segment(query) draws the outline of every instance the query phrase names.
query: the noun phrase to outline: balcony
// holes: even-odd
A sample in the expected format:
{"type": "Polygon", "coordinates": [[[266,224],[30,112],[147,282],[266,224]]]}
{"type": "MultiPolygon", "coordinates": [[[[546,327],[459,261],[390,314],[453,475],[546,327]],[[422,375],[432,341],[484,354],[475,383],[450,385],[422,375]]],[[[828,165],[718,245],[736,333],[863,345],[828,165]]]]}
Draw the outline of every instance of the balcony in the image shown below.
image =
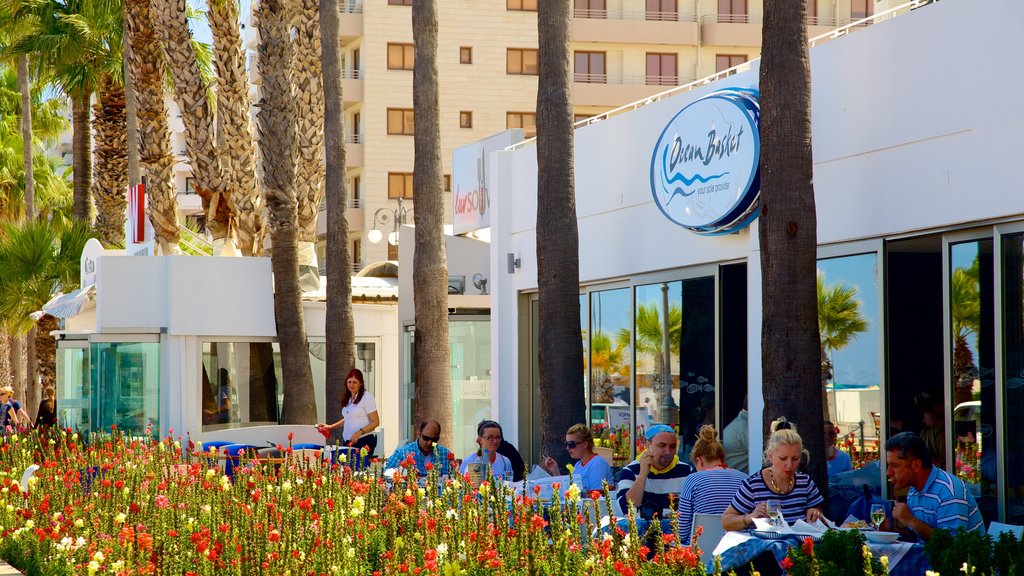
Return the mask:
{"type": "Polygon", "coordinates": [[[360,134],[348,134],[345,138],[346,168],[355,168],[362,167],[364,160],[362,138],[360,134]]]}
{"type": "Polygon", "coordinates": [[[710,14],[702,17],[700,22],[702,43],[709,46],[734,46],[757,47],[761,46],[761,30],[762,24],[759,18],[753,17],[747,14],[710,14]]]}
{"type": "Polygon", "coordinates": [[[360,0],[341,0],[338,2],[339,10],[339,34],[341,38],[341,44],[344,45],[358,38],[363,36],[363,2],[360,0]]]}
{"type": "MultiPolygon", "coordinates": [[[[350,197],[348,209],[346,211],[346,217],[348,225],[349,233],[363,232],[364,228],[364,212],[361,199],[354,199],[350,197]]],[[[326,205],[322,203],[318,214],[317,223],[317,232],[318,236],[326,235],[327,229],[326,205]]],[[[348,193],[351,194],[351,189],[348,193]]]]}
{"type": "Polygon", "coordinates": [[[677,76],[641,76],[602,74],[578,74],[574,74],[572,101],[575,106],[590,106],[615,107],[641,100],[679,85],[688,80],[682,80],[677,76]]]}
{"type": "Polygon", "coordinates": [[[589,10],[577,9],[572,23],[571,40],[578,42],[626,43],[634,45],[639,37],[647,44],[697,44],[697,19],[695,15],[676,12],[655,12],[612,10],[589,10]]]}
{"type": "Polygon", "coordinates": [[[809,16],[807,19],[808,37],[810,38],[829,32],[838,26],[839,24],[836,18],[832,17],[809,16]]]}
{"type": "Polygon", "coordinates": [[[357,69],[347,69],[343,71],[342,81],[343,101],[344,108],[362,102],[363,98],[363,82],[361,70],[357,69]]]}

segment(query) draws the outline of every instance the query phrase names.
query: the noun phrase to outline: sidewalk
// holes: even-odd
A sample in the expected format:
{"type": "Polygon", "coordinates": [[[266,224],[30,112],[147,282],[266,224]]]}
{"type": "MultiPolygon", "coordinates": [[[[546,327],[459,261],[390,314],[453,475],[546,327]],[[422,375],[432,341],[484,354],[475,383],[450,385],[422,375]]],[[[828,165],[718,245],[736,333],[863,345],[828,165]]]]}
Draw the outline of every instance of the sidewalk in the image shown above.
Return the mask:
{"type": "Polygon", "coordinates": [[[17,570],[4,562],[0,561],[0,576],[20,576],[23,574],[17,570]]]}

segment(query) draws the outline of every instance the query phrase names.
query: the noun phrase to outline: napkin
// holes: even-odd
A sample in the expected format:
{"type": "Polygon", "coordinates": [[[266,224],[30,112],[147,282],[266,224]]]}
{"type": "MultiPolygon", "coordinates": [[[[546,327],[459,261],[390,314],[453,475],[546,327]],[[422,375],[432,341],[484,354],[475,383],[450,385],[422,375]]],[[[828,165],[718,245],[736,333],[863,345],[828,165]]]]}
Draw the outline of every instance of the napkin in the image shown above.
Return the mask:
{"type": "Polygon", "coordinates": [[[813,523],[809,523],[803,520],[797,520],[792,527],[793,533],[801,535],[821,535],[829,528],[826,524],[820,520],[817,520],[813,523]]]}
{"type": "Polygon", "coordinates": [[[793,528],[786,523],[784,523],[780,526],[772,525],[768,518],[752,518],[756,530],[766,532],[777,532],[781,534],[793,534],[794,532],[793,528]]]}

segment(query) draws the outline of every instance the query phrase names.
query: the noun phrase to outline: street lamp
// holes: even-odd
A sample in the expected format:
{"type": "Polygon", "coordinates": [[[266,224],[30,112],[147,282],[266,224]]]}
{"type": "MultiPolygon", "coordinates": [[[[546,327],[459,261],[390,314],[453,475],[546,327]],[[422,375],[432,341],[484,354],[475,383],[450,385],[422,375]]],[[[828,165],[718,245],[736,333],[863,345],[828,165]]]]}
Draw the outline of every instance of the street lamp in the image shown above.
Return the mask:
{"type": "Polygon", "coordinates": [[[373,228],[368,232],[367,237],[371,243],[379,243],[384,237],[384,230],[391,229],[387,236],[387,240],[390,245],[397,246],[399,241],[399,228],[406,223],[410,210],[404,207],[402,198],[397,198],[397,207],[393,210],[387,207],[383,207],[376,210],[373,217],[373,228]]]}

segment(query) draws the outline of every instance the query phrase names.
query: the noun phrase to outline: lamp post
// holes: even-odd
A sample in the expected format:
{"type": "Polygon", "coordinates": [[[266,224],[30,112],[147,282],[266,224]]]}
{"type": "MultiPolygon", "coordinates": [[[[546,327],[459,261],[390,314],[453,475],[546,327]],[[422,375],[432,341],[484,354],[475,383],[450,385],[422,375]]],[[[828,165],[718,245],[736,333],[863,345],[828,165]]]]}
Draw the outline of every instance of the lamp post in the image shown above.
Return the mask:
{"type": "Polygon", "coordinates": [[[397,208],[393,209],[385,207],[378,208],[374,213],[372,229],[367,233],[367,237],[370,242],[375,244],[380,242],[384,236],[384,231],[390,227],[391,231],[387,235],[387,240],[390,245],[397,246],[399,241],[399,230],[402,225],[406,224],[410,210],[404,206],[402,198],[397,198],[397,208]]]}

